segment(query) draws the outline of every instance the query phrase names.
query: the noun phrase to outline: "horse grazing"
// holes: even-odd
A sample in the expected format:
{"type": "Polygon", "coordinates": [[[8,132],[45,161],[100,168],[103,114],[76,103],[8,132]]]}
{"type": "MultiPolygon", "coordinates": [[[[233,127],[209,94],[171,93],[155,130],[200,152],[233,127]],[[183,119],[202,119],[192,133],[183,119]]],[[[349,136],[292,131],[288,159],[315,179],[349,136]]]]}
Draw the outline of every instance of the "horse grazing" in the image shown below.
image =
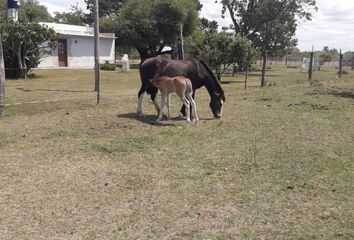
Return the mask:
{"type": "Polygon", "coordinates": [[[193,91],[191,80],[182,76],[172,77],[163,76],[161,77],[149,80],[153,86],[157,87],[161,91],[162,98],[159,115],[158,116],[157,121],[161,121],[164,107],[167,102],[168,114],[168,118],[170,118],[170,104],[169,97],[170,93],[176,92],[179,97],[184,105],[186,109],[186,118],[189,123],[190,121],[190,107],[191,105],[192,116],[194,121],[199,121],[197,114],[195,101],[192,97],[193,91]]]}
{"type": "MultiPolygon", "coordinates": [[[[141,63],[140,68],[141,87],[138,94],[138,106],[137,111],[139,115],[143,116],[142,106],[143,98],[146,92],[151,95],[151,98],[154,103],[157,112],[160,113],[160,110],[156,100],[156,96],[158,89],[149,82],[149,79],[154,79],[163,76],[173,77],[182,76],[189,78],[192,82],[193,92],[192,97],[194,98],[195,90],[205,86],[211,98],[209,105],[215,118],[220,118],[222,115],[223,106],[225,101],[224,93],[218,80],[212,71],[203,61],[195,60],[182,60],[178,61],[159,57],[152,57],[141,63]]],[[[181,112],[185,116],[185,108],[183,104],[181,112]]]]}

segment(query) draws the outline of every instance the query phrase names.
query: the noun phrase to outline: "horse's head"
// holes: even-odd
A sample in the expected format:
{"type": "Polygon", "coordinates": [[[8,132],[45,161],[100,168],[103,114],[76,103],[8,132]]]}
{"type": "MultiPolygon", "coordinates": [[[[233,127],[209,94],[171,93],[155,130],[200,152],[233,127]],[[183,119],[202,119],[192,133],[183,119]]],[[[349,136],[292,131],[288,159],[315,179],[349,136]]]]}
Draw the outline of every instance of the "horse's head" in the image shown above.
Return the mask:
{"type": "Polygon", "coordinates": [[[221,117],[223,113],[223,109],[224,105],[226,99],[225,98],[224,93],[220,94],[215,94],[215,96],[211,98],[210,104],[209,104],[214,116],[214,118],[219,118],[221,117]]]}

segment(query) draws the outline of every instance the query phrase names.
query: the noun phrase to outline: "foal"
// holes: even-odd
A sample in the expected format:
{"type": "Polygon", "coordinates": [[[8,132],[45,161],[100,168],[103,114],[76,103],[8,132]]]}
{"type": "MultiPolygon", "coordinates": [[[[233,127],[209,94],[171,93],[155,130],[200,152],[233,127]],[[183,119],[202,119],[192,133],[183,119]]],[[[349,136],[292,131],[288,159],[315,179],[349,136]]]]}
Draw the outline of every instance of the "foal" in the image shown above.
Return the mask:
{"type": "Polygon", "coordinates": [[[187,121],[190,122],[190,104],[192,109],[192,116],[195,121],[199,121],[197,114],[196,105],[194,99],[192,98],[193,90],[191,80],[183,76],[179,76],[171,78],[172,77],[163,76],[158,78],[152,79],[149,80],[153,86],[157,87],[160,91],[162,96],[162,100],[159,115],[157,121],[161,121],[163,112],[163,108],[167,102],[168,112],[168,119],[170,116],[170,107],[169,94],[175,92],[176,92],[179,97],[185,106],[186,107],[187,121]]]}

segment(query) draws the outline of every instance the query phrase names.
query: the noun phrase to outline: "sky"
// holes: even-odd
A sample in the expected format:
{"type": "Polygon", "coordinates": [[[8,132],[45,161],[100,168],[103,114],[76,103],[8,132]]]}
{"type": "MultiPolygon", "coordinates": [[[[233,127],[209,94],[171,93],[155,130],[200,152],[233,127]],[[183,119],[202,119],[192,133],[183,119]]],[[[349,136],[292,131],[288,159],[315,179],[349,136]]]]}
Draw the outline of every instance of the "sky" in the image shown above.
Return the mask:
{"type": "MultiPolygon", "coordinates": [[[[298,47],[303,51],[311,50],[313,45],[315,50],[322,50],[324,46],[328,46],[332,48],[342,49],[344,51],[354,51],[354,0],[317,0],[318,11],[314,13],[313,20],[309,22],[300,22],[296,33],[296,37],[298,40],[298,47]]],[[[203,7],[200,16],[217,21],[220,27],[225,26],[229,26],[232,22],[229,15],[226,14],[225,19],[221,18],[221,4],[215,4],[215,0],[201,0],[203,7]]],[[[56,11],[62,12],[69,10],[71,5],[78,3],[84,10],[86,7],[84,0],[39,0],[40,4],[47,6],[48,10],[52,14],[56,11]]]]}

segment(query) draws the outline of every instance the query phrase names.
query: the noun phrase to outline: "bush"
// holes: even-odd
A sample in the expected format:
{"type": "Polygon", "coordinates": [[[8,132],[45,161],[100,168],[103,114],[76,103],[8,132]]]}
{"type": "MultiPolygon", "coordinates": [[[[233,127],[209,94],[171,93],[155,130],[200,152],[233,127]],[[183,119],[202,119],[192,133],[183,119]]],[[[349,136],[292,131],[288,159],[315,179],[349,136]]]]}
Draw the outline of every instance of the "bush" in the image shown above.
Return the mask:
{"type": "Polygon", "coordinates": [[[105,63],[106,64],[101,64],[100,67],[101,70],[111,71],[115,71],[116,70],[116,66],[115,64],[105,63]]]}
{"type": "MultiPolygon", "coordinates": [[[[346,75],[344,74],[349,74],[349,72],[345,70],[344,71],[343,69],[342,74],[346,75]]],[[[339,72],[338,70],[337,74],[341,73],[339,72]]]]}
{"type": "Polygon", "coordinates": [[[57,35],[54,30],[50,29],[46,26],[42,26],[36,23],[5,22],[0,24],[0,34],[2,34],[4,58],[6,72],[6,76],[10,78],[26,78],[30,70],[38,66],[39,62],[44,50],[52,50],[56,48],[57,42],[57,35]]]}
{"type": "Polygon", "coordinates": [[[287,65],[286,68],[291,69],[298,69],[298,66],[294,65],[287,65]]]}

